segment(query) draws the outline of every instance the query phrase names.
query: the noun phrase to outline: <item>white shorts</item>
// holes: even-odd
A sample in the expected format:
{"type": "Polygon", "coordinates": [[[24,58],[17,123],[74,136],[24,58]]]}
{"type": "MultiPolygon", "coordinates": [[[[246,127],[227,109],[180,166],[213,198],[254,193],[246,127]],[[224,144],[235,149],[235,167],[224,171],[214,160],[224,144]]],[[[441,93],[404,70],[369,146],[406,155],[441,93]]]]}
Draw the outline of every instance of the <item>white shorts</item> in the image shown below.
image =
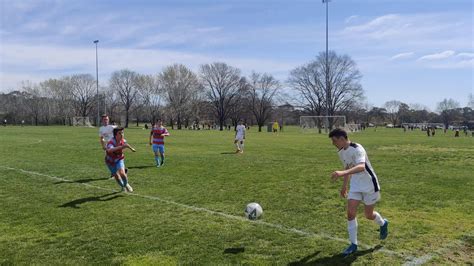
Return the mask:
{"type": "Polygon", "coordinates": [[[350,199],[362,201],[365,205],[373,205],[381,199],[380,191],[378,191],[373,193],[355,192],[349,192],[348,195],[348,199],[350,199]]]}
{"type": "Polygon", "coordinates": [[[242,136],[236,136],[235,139],[237,141],[244,141],[244,137],[242,136]]]}

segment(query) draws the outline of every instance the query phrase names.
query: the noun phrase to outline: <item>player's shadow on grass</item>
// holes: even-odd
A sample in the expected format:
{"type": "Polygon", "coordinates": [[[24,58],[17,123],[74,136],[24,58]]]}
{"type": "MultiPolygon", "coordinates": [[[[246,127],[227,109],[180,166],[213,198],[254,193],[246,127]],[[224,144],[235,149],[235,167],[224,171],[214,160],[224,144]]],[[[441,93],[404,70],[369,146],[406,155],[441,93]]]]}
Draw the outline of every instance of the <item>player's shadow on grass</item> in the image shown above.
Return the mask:
{"type": "Polygon", "coordinates": [[[237,153],[235,152],[222,152],[219,154],[225,154],[230,155],[231,154],[235,155],[237,153]]]}
{"type": "Polygon", "coordinates": [[[82,184],[83,183],[87,183],[91,182],[104,180],[104,178],[90,178],[86,179],[75,180],[67,181],[60,181],[53,183],[55,184],[72,183],[78,183],[82,184]]]}
{"type": "Polygon", "coordinates": [[[237,248],[226,248],[223,253],[226,254],[236,254],[241,253],[245,251],[245,248],[243,247],[239,247],[237,248]]]}
{"type": "Polygon", "coordinates": [[[311,259],[315,257],[322,251],[318,251],[301,259],[301,260],[289,263],[289,265],[293,266],[298,265],[351,265],[358,257],[363,256],[376,251],[382,248],[381,244],[370,249],[358,251],[355,253],[348,256],[345,256],[341,254],[337,254],[332,256],[320,258],[313,260],[311,259]]]}
{"type": "Polygon", "coordinates": [[[153,168],[157,166],[155,165],[142,165],[140,166],[128,166],[128,169],[138,169],[153,168]]]}
{"type": "Polygon", "coordinates": [[[92,197],[88,197],[74,200],[59,206],[60,207],[80,208],[79,205],[80,205],[87,202],[108,201],[115,199],[115,198],[122,197],[122,195],[114,195],[119,193],[121,192],[114,192],[112,193],[107,194],[100,196],[92,197]],[[113,197],[108,197],[111,196],[113,197]]]}

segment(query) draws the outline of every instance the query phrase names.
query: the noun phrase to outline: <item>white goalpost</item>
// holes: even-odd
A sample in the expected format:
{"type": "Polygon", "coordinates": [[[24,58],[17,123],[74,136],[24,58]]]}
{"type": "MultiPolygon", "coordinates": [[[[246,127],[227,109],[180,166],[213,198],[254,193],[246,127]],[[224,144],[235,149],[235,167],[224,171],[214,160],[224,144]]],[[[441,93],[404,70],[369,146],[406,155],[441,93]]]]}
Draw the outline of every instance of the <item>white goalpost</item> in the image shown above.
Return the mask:
{"type": "Polygon", "coordinates": [[[320,133],[324,130],[325,132],[329,132],[331,130],[335,128],[340,128],[347,129],[346,116],[300,116],[300,127],[303,132],[316,132],[320,133]]]}
{"type": "Polygon", "coordinates": [[[91,123],[90,122],[89,117],[74,117],[73,116],[72,121],[73,126],[92,127],[93,127],[91,123]]]}

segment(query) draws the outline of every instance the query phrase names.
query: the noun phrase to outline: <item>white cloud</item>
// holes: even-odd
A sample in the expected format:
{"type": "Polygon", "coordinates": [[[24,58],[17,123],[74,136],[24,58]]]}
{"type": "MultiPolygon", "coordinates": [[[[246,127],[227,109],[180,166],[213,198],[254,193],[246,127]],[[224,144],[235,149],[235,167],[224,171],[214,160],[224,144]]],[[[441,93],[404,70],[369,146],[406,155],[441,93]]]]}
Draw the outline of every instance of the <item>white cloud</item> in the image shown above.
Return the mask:
{"type": "Polygon", "coordinates": [[[360,17],[357,15],[353,15],[345,19],[345,23],[349,23],[353,21],[354,21],[360,17]]]}
{"type": "Polygon", "coordinates": [[[390,60],[405,59],[410,58],[416,53],[412,52],[407,52],[403,53],[400,53],[391,57],[390,60]]]}
{"type": "Polygon", "coordinates": [[[418,59],[419,61],[428,60],[437,60],[446,59],[454,55],[455,53],[455,52],[451,50],[447,50],[439,53],[431,54],[423,56],[418,59]]]}
{"type": "Polygon", "coordinates": [[[460,53],[456,55],[457,57],[466,58],[474,58],[474,53],[460,53]]]}
{"type": "MultiPolygon", "coordinates": [[[[446,48],[459,50],[464,49],[468,49],[472,47],[472,24],[466,22],[467,16],[463,13],[461,14],[447,13],[400,14],[388,14],[371,19],[367,21],[344,27],[341,31],[336,31],[333,35],[339,42],[348,42],[355,46],[370,45],[379,48],[388,48],[407,49],[418,52],[428,49],[446,49],[446,48]]],[[[362,21],[361,17],[358,21],[362,21]]]]}
{"type": "MultiPolygon", "coordinates": [[[[37,82],[50,78],[56,78],[67,75],[86,73],[95,74],[95,48],[82,48],[62,46],[26,45],[9,43],[4,45],[4,49],[0,50],[0,58],[2,58],[2,67],[0,74],[2,89],[18,88],[22,80],[29,80],[37,82]],[[16,72],[9,69],[22,69],[16,72]]],[[[145,74],[158,73],[165,66],[175,63],[181,63],[198,72],[200,64],[211,63],[220,61],[241,69],[244,75],[248,75],[252,69],[258,72],[269,72],[279,78],[284,78],[289,71],[299,63],[279,60],[260,59],[255,57],[244,58],[240,57],[222,57],[196,53],[186,53],[166,50],[148,49],[134,49],[113,48],[99,50],[99,72],[101,84],[105,84],[113,71],[126,68],[145,74]]]]}

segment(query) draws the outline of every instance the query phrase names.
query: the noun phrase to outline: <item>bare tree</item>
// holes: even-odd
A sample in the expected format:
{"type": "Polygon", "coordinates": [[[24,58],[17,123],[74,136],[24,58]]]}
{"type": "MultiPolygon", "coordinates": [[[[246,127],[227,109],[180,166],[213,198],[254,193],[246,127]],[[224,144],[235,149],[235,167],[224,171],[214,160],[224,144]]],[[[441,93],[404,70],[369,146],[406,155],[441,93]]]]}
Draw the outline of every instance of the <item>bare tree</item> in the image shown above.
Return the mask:
{"type": "Polygon", "coordinates": [[[399,116],[399,110],[401,104],[403,104],[399,101],[395,100],[390,100],[392,101],[387,101],[384,105],[384,109],[386,110],[389,121],[394,125],[396,125],[398,124],[399,116]]]}
{"type": "Polygon", "coordinates": [[[22,83],[22,88],[25,92],[25,102],[28,110],[28,114],[32,117],[32,120],[36,126],[38,126],[40,122],[40,118],[42,110],[42,97],[40,88],[36,85],[27,81],[22,83]]]}
{"type": "Polygon", "coordinates": [[[229,118],[234,129],[235,130],[240,120],[243,120],[246,125],[250,121],[252,116],[253,118],[253,114],[250,107],[251,106],[250,91],[250,85],[245,77],[241,77],[239,83],[239,90],[237,94],[234,99],[234,104],[230,105],[229,110],[229,118]]]}
{"type": "MultiPolygon", "coordinates": [[[[328,61],[326,65],[326,53],[320,53],[314,61],[293,70],[290,74],[289,82],[292,87],[299,92],[303,100],[305,108],[311,115],[320,115],[327,114],[331,116],[344,112],[363,99],[363,89],[359,82],[362,76],[357,68],[356,64],[349,56],[345,55],[340,56],[331,50],[328,55],[328,61]],[[328,80],[326,87],[326,72],[328,80]]],[[[332,128],[331,120],[329,120],[329,127],[332,128]]]]}
{"type": "Polygon", "coordinates": [[[71,124],[71,119],[73,115],[72,102],[71,88],[67,82],[65,77],[61,79],[49,79],[40,83],[40,86],[44,88],[44,90],[48,92],[52,100],[52,104],[51,106],[54,110],[54,116],[59,120],[62,125],[71,124]]]}
{"type": "Polygon", "coordinates": [[[240,89],[239,83],[240,81],[240,70],[236,68],[229,66],[225,63],[220,63],[215,63],[202,65],[200,71],[201,83],[206,90],[207,96],[213,105],[216,116],[219,124],[220,130],[223,130],[225,122],[229,117],[232,106],[236,104],[240,89]]]}
{"type": "Polygon", "coordinates": [[[160,115],[160,110],[162,98],[160,95],[159,83],[157,78],[156,78],[151,75],[139,75],[137,79],[137,87],[139,91],[142,102],[142,106],[143,106],[142,110],[147,120],[153,123],[160,115]]]}
{"type": "Polygon", "coordinates": [[[290,76],[288,82],[292,88],[296,90],[299,94],[302,99],[301,103],[305,110],[309,114],[318,116],[322,115],[323,110],[325,105],[324,88],[324,74],[323,69],[319,68],[317,62],[311,62],[311,63],[298,67],[290,72],[290,76]]]}
{"type": "Polygon", "coordinates": [[[135,72],[127,69],[122,70],[113,72],[109,82],[111,89],[115,90],[118,94],[123,105],[125,112],[125,127],[128,128],[130,114],[132,110],[132,108],[136,102],[138,96],[137,83],[137,78],[138,74],[135,72]]]}
{"type": "Polygon", "coordinates": [[[276,94],[281,87],[280,82],[271,75],[265,73],[263,74],[253,72],[250,77],[249,91],[250,101],[250,107],[255,118],[260,132],[262,128],[271,116],[272,107],[273,103],[273,99],[276,94]]]}
{"type": "Polygon", "coordinates": [[[472,93],[470,93],[469,96],[467,106],[468,107],[472,109],[474,109],[474,94],[472,93]]]}
{"type": "Polygon", "coordinates": [[[95,83],[95,79],[89,74],[77,74],[79,75],[74,75],[65,78],[65,82],[70,86],[72,101],[75,110],[75,114],[84,117],[88,116],[91,110],[95,103],[96,91],[95,83]]]}
{"type": "Polygon", "coordinates": [[[459,115],[459,113],[456,109],[460,108],[460,104],[454,100],[452,99],[445,99],[437,104],[437,111],[439,112],[443,122],[445,126],[445,128],[448,128],[449,124],[459,115]]]}
{"type": "Polygon", "coordinates": [[[202,88],[199,82],[197,75],[181,63],[166,67],[159,75],[159,79],[161,90],[167,102],[173,117],[176,122],[178,129],[181,129],[184,122],[186,127],[189,123],[190,117],[199,97],[202,88]]]}

